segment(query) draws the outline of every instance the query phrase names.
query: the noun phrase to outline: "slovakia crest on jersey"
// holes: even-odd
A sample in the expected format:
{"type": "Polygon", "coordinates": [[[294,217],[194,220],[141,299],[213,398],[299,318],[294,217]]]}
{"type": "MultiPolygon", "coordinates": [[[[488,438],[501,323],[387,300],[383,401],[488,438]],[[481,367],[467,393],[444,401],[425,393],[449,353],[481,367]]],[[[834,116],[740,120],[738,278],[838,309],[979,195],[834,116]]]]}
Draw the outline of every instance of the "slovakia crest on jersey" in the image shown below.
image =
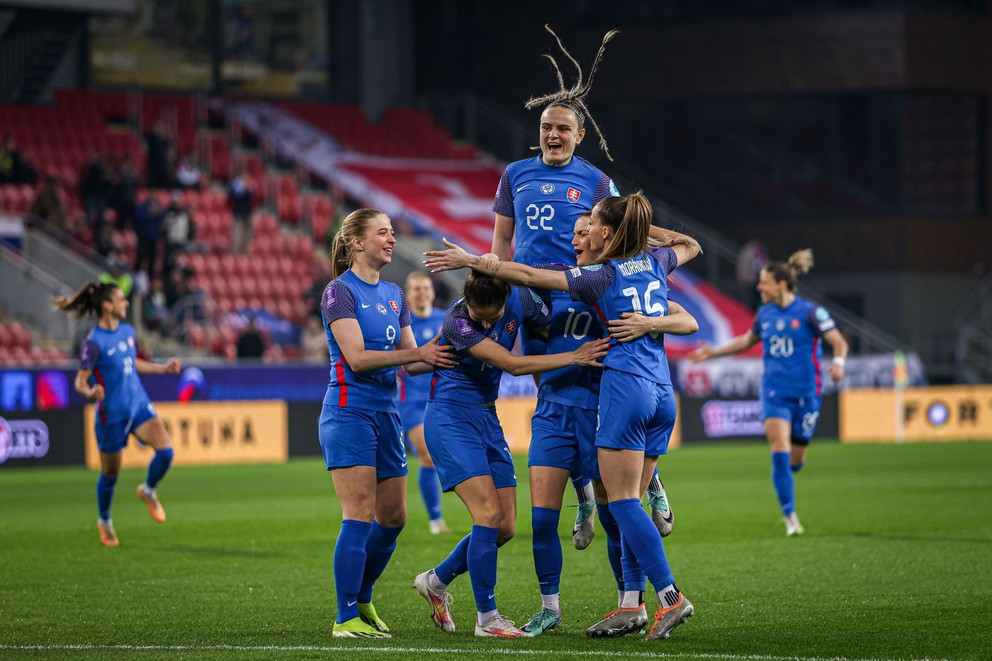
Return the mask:
{"type": "Polygon", "coordinates": [[[517,323],[516,320],[510,320],[504,327],[505,331],[508,335],[513,334],[517,327],[517,323]]]}
{"type": "Polygon", "coordinates": [[[801,324],[800,320],[798,319],[792,319],[790,324],[792,329],[799,329],[801,324]]]}
{"type": "Polygon", "coordinates": [[[394,312],[399,313],[400,309],[399,305],[397,301],[390,300],[389,303],[390,307],[394,312]]]}
{"type": "Polygon", "coordinates": [[[581,195],[581,191],[571,187],[567,189],[566,197],[570,203],[574,203],[578,201],[581,195]]]}

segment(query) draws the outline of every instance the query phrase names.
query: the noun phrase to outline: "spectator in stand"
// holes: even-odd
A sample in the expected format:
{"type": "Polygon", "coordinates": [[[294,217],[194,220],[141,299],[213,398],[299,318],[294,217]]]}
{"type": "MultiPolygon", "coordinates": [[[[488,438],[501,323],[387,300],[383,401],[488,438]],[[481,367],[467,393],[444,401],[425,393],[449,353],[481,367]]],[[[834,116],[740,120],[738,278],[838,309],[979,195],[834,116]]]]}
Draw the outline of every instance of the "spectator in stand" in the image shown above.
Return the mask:
{"type": "Polygon", "coordinates": [[[185,250],[195,235],[195,227],[190,216],[188,204],[180,204],[181,194],[177,190],[173,195],[169,206],[165,212],[163,226],[165,237],[165,247],[163,273],[169,273],[176,267],[175,256],[178,251],[185,250]]]}
{"type": "Polygon", "coordinates": [[[101,273],[98,280],[99,284],[112,284],[118,287],[123,293],[125,297],[129,299],[131,295],[134,281],[132,275],[127,271],[125,266],[116,253],[112,253],[108,259],[108,270],[101,273]]]}
{"type": "Polygon", "coordinates": [[[306,362],[325,364],[329,363],[329,351],[325,333],[319,313],[307,315],[302,325],[300,338],[301,346],[301,359],[306,362]]]}
{"type": "Polygon", "coordinates": [[[116,180],[111,190],[110,203],[117,213],[116,226],[118,230],[123,230],[129,226],[134,225],[137,193],[141,186],[141,177],[134,165],[129,154],[124,154],[119,163],[116,180]]]}
{"type": "Polygon", "coordinates": [[[161,277],[151,278],[150,288],[144,299],[142,314],[145,327],[164,336],[171,334],[171,314],[167,304],[163,281],[161,277]]]}
{"type": "Polygon", "coordinates": [[[108,207],[108,201],[111,184],[110,177],[109,159],[93,153],[83,169],[79,190],[87,220],[92,228],[94,235],[99,235],[104,223],[105,213],[108,207]]]}
{"type": "Polygon", "coordinates": [[[198,165],[198,157],[195,151],[190,154],[179,157],[176,172],[176,177],[179,187],[186,189],[200,189],[202,186],[202,181],[203,177],[198,165]]]}
{"type": "Polygon", "coordinates": [[[28,184],[34,186],[37,181],[37,173],[34,168],[25,158],[17,147],[16,142],[13,137],[7,137],[0,145],[0,183],[28,184]]]}
{"type": "Polygon", "coordinates": [[[231,181],[228,193],[232,214],[233,223],[232,230],[232,254],[247,254],[249,244],[252,237],[252,215],[253,200],[256,189],[253,182],[245,174],[238,174],[231,181]]]}
{"type": "Polygon", "coordinates": [[[259,359],[263,357],[265,352],[265,342],[256,325],[254,317],[250,317],[246,327],[238,339],[237,344],[237,356],[239,360],[244,359],[259,359]]]}
{"type": "Polygon", "coordinates": [[[150,131],[146,134],[147,158],[147,185],[151,188],[169,188],[173,186],[175,181],[174,171],[175,151],[175,144],[163,121],[159,119],[153,125],[150,131]]]}
{"type": "Polygon", "coordinates": [[[51,175],[47,175],[43,185],[29,209],[29,213],[34,215],[44,220],[51,226],[65,232],[69,230],[68,220],[64,200],[64,192],[58,177],[51,175]]]}
{"type": "Polygon", "coordinates": [[[154,197],[150,196],[136,208],[135,219],[135,231],[137,239],[137,246],[134,270],[139,271],[145,270],[149,275],[157,274],[156,267],[158,248],[161,238],[162,227],[164,220],[164,214],[158,202],[154,197]]]}

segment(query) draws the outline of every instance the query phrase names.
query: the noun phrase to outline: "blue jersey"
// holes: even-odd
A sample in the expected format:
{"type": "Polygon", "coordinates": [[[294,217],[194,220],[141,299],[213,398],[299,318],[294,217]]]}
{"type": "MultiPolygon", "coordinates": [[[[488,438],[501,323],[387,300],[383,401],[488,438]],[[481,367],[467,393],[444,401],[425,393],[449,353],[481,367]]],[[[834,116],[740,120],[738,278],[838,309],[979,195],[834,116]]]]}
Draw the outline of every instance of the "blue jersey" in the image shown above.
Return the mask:
{"type": "MultiPolygon", "coordinates": [[[[573,300],[566,292],[540,290],[538,293],[551,310],[546,353],[550,354],[574,351],[586,342],[608,336],[605,327],[597,311],[588,304],[573,300]]],[[[596,410],[598,406],[599,390],[602,369],[575,365],[571,365],[542,373],[538,394],[540,399],[583,409],[596,410]]],[[[556,264],[546,265],[542,264],[538,268],[567,271],[571,266],[556,264]]]]}
{"type": "Polygon", "coordinates": [[[81,353],[81,369],[92,371],[88,381],[91,386],[102,385],[105,392],[105,398],[97,404],[97,415],[103,424],[132,419],[141,408],[147,406],[148,398],[136,371],[136,345],[133,325],[121,322],[115,331],[110,331],[97,325],[90,334],[83,345],[81,353]]]}
{"type": "Polygon", "coordinates": [[[527,288],[513,287],[506,301],[503,315],[498,322],[487,329],[470,318],[464,299],[457,300],[448,310],[444,320],[440,344],[452,345],[457,354],[459,362],[454,368],[435,371],[431,386],[430,400],[446,400],[466,404],[487,404],[497,399],[502,370],[484,363],[471,355],[467,350],[487,338],[496,342],[509,351],[513,347],[522,324],[532,328],[549,324],[549,311],[542,301],[527,288]]]}
{"type": "MultiPolygon", "coordinates": [[[[678,265],[677,254],[671,249],[663,246],[625,260],[613,260],[600,264],[574,268],[566,272],[572,298],[593,305],[598,312],[604,325],[611,319],[620,319],[621,312],[634,312],[650,316],[665,316],[668,311],[668,295],[667,277],[678,265]]],[[[661,385],[671,385],[670,369],[664,347],[664,335],[660,333],[649,333],[632,342],[613,343],[603,362],[605,367],[641,376],[661,385]]]]}
{"type": "Polygon", "coordinates": [[[763,341],[764,371],[762,379],[762,397],[777,395],[795,397],[819,396],[821,391],[820,365],[822,350],[820,336],[837,326],[825,309],[797,296],[791,304],[784,308],[772,303],[763,305],[757,311],[751,331],[763,341]]]}
{"type": "MultiPolygon", "coordinates": [[[[431,374],[424,374],[412,376],[400,368],[398,375],[399,402],[406,405],[425,405],[429,395],[432,376],[431,374]]],[[[433,308],[426,318],[411,314],[411,323],[414,336],[418,346],[424,345],[440,333],[445,315],[445,310],[433,308]]]]}
{"type": "Polygon", "coordinates": [[[381,280],[375,285],[368,284],[349,270],[327,285],[322,298],[321,311],[324,322],[332,367],[325,403],[345,407],[352,407],[385,412],[396,412],[396,367],[389,367],[357,373],[352,371],[329,327],[332,322],[344,318],[356,318],[361,329],[366,350],[381,351],[393,350],[400,339],[402,328],[411,324],[410,315],[403,292],[396,284],[381,280]]]}
{"type": "Polygon", "coordinates": [[[493,207],[494,213],[513,218],[515,223],[515,246],[514,261],[530,265],[543,262],[554,263],[572,263],[575,257],[571,244],[575,222],[581,214],[589,210],[601,199],[619,194],[615,185],[609,177],[586,160],[576,156],[565,166],[551,167],[542,162],[541,155],[509,164],[501,177],[493,207]]]}

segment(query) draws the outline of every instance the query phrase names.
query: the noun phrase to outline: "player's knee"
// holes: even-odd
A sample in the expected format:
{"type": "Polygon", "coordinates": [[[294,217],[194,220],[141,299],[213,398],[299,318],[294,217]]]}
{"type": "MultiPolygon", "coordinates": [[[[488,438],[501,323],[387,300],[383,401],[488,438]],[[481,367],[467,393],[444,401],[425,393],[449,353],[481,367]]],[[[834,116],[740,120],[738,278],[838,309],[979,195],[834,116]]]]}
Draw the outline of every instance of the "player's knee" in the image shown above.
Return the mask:
{"type": "Polygon", "coordinates": [[[512,523],[506,523],[500,526],[497,541],[497,546],[499,547],[505,544],[515,536],[516,528],[515,523],[511,522],[512,523]]]}

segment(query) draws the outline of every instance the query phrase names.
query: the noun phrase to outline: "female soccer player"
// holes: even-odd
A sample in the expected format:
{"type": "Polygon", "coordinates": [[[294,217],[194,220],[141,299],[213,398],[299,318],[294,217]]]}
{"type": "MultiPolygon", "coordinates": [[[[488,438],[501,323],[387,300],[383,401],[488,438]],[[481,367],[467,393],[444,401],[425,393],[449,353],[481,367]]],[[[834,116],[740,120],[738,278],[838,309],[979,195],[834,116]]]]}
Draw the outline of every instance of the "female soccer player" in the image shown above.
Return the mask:
{"type": "Polygon", "coordinates": [[[503,435],[495,407],[501,374],[505,371],[515,375],[530,374],[571,365],[595,366],[606,351],[608,340],[588,342],[572,351],[556,354],[517,356],[510,353],[522,326],[537,328],[548,326],[548,310],[538,297],[525,288],[512,288],[495,278],[471,272],[464,282],[463,298],[452,305],[445,317],[441,342],[452,345],[461,360],[454,369],[436,372],[425,414],[425,437],[444,490],[453,490],[467,506],[473,521],[472,531],[456,545],[446,559],[434,568],[417,576],[413,586],[431,605],[433,622],[444,631],[455,631],[448,607],[447,585],[457,576],[468,570],[477,607],[475,635],[511,638],[528,635],[499,613],[495,599],[497,549],[514,536],[516,515],[516,479],[512,457],[503,435]]]}
{"type": "MultiPolygon", "coordinates": [[[[647,639],[667,638],[670,632],[694,614],[693,606],[679,591],[667,560],[660,534],[640,505],[640,488],[654,470],[658,455],[665,453],[675,418],[675,400],[661,333],[649,333],[633,341],[615,344],[605,358],[600,391],[599,422],[596,437],[602,479],[609,497],[609,508],[620,528],[625,553],[631,551],[658,592],[660,604],[647,639]]],[[[531,268],[524,265],[470,255],[451,243],[447,251],[429,251],[427,265],[434,270],[469,267],[515,284],[570,292],[573,299],[597,306],[606,319],[620,320],[623,312],[633,312],[652,317],[663,317],[668,309],[666,277],[674,268],[699,252],[698,242],[683,236],[670,246],[649,250],[648,243],[653,208],[641,192],[627,196],[606,198],[593,208],[590,236],[590,248],[602,252],[596,263],[562,272],[531,268]]]]}
{"type": "Polygon", "coordinates": [[[688,358],[696,362],[744,351],[762,341],[764,369],[761,390],[761,417],[770,446],[772,462],[772,481],[784,518],[787,536],[801,535],[804,530],[796,513],[793,473],[802,469],[820,410],[820,364],[822,352],[821,337],[831,345],[833,359],[829,372],[835,383],[843,378],[848,346],[826,309],[799,297],[795,292],[797,275],[807,273],[813,264],[813,253],[808,249],[795,252],[786,262],[773,262],[762,268],[757,286],[762,302],[751,329],[716,349],[703,342],[688,358]]]}
{"type": "Polygon", "coordinates": [[[396,401],[396,366],[404,365],[411,375],[454,365],[447,348],[438,346],[436,340],[418,347],[411,329],[410,314],[401,288],[380,278],[380,270],[390,262],[396,241],[389,217],[375,209],[359,209],[346,216],[332,246],[333,279],[324,290],[321,306],[332,366],[319,424],[319,441],[342,508],[343,520],[334,551],[334,572],[338,610],[333,637],[389,637],[389,630],[372,605],[372,588],[387,564],[406,519],[406,483],[407,465],[396,401]]]}
{"type": "MultiPolygon", "coordinates": [[[[618,607],[624,607],[624,598],[629,599],[629,609],[637,610],[642,625],[648,619],[641,600],[644,588],[644,575],[629,556],[626,572],[621,568],[621,535],[608,507],[606,493],[601,481],[595,441],[595,434],[601,370],[596,368],[566,367],[542,375],[536,412],[533,416],[529,460],[534,562],[542,599],[542,607],[521,629],[535,636],[558,627],[562,620],[559,590],[563,559],[558,527],[564,489],[573,466],[579,462],[582,474],[592,480],[600,519],[607,536],[607,551],[619,590],[618,607]]],[[[548,351],[552,353],[568,350],[586,340],[610,335],[593,307],[570,299],[566,293],[540,290],[540,294],[551,304],[551,320],[548,336],[548,351]]],[[[609,329],[623,341],[631,341],[651,331],[689,335],[698,329],[695,319],[673,301],[665,317],[640,317],[613,321],[609,329]],[[647,328],[633,326],[640,319],[649,320],[654,326],[647,328]]],[[[572,243],[578,265],[588,265],[599,255],[589,248],[590,213],[584,213],[575,223],[572,243]]],[[[619,617],[608,617],[609,623],[586,630],[591,635],[620,635],[629,629],[617,626],[619,617]]],[[[550,269],[565,270],[573,267],[566,265],[546,265],[550,269]]]]}
{"type": "MultiPolygon", "coordinates": [[[[413,376],[401,368],[398,372],[398,401],[399,413],[404,431],[416,454],[419,466],[418,475],[418,486],[429,517],[429,531],[433,534],[450,533],[449,529],[443,517],[440,488],[435,467],[426,446],[424,435],[424,412],[429,394],[431,379],[428,375],[413,376]]],[[[408,275],[405,285],[405,293],[411,313],[411,324],[414,337],[418,344],[427,343],[440,333],[445,311],[434,307],[435,293],[430,276],[423,272],[415,271],[408,275]]]]}
{"type": "MultiPolygon", "coordinates": [[[[620,194],[614,182],[598,168],[574,153],[585,138],[587,121],[599,137],[600,146],[610,159],[606,141],[584,103],[607,45],[619,32],[613,29],[606,34],[588,76],[584,80],[579,64],[566,49],[550,27],[544,27],[554,37],[562,53],[578,71],[578,81],[570,88],[566,88],[556,61],[548,56],[558,75],[560,90],[530,99],[524,105],[528,109],[544,106],[539,123],[540,155],[509,164],[501,177],[493,207],[496,217],[491,251],[502,260],[512,260],[529,265],[575,262],[571,243],[573,226],[581,214],[588,213],[599,200],[620,194]],[[515,251],[511,248],[515,237],[515,251]]],[[[573,529],[573,545],[579,549],[587,548],[594,535],[594,498],[589,477],[582,474],[576,465],[571,474],[579,505],[573,529]]],[[[673,520],[664,489],[656,475],[648,487],[648,498],[656,525],[667,535],[671,530],[673,520]]],[[[525,354],[544,352],[543,343],[525,330],[522,343],[525,354]]]]}
{"type": "Polygon", "coordinates": [[[138,373],[161,374],[179,374],[181,362],[173,357],[164,366],[137,358],[134,327],[124,322],[129,304],[121,289],[113,284],[88,283],[72,295],[56,297],[52,301],[54,308],[66,311],[78,318],[90,315],[97,316],[97,323],[82,347],[80,367],[74,381],[75,390],[86,398],[96,402],[95,432],[101,461],[101,473],[97,481],[98,529],[102,545],[112,547],[120,545],[113,525],[110,510],[122,464],[122,453],[130,433],[155,450],[144,482],[137,487],[137,495],[146,505],[152,518],[159,523],[166,521],[166,514],[155,489],[170,467],[173,457],[171,438],[157,414],[140,381],[138,373]]]}

